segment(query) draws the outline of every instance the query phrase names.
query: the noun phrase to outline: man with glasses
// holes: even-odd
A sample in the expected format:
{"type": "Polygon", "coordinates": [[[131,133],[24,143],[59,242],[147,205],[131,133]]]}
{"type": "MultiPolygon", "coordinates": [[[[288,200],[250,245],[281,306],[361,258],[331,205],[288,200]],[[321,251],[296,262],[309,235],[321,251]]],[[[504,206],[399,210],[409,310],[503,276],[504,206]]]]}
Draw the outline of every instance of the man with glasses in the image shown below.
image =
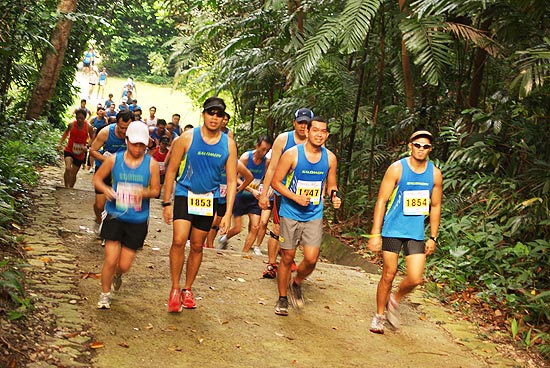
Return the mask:
{"type": "Polygon", "coordinates": [[[336,156],[323,146],[329,135],[327,121],[320,117],[314,117],[307,123],[307,139],[306,143],[291,148],[282,155],[279,161],[271,184],[282,196],[280,211],[280,231],[279,242],[281,250],[281,258],[277,278],[279,297],[275,307],[275,314],[284,316],[288,315],[288,306],[289,298],[294,308],[301,308],[304,303],[301,284],[314,270],[319,256],[322,239],[324,192],[330,193],[330,199],[335,209],[341,206],[341,199],[338,192],[336,176],[337,166],[336,156]],[[297,267],[295,276],[291,281],[291,268],[298,245],[303,246],[303,260],[297,267]]]}
{"type": "MultiPolygon", "coordinates": [[[[119,111],[116,117],[116,124],[109,125],[108,128],[101,129],[97,134],[90,148],[90,154],[96,161],[96,173],[106,158],[116,153],[127,149],[126,140],[126,131],[129,125],[134,119],[133,113],[129,110],[119,111]]],[[[93,207],[96,217],[96,223],[101,223],[102,219],[102,213],[104,209],[106,200],[105,194],[95,189],[96,199],[93,207]]],[[[111,178],[108,176],[105,180],[105,185],[111,186],[111,178]]]]}
{"type": "Polygon", "coordinates": [[[418,130],[410,136],[408,145],[410,156],[393,163],[387,170],[381,183],[377,200],[375,205],[372,228],[369,236],[368,247],[371,251],[382,251],[383,268],[377,291],[377,309],[370,328],[371,332],[383,334],[386,319],[395,329],[400,325],[398,309],[400,301],[416,287],[422,283],[426,257],[435,251],[440,220],[442,193],[442,175],[440,170],[429,161],[429,154],[432,150],[433,135],[425,130],[418,130]],[[391,294],[392,284],[398,269],[398,258],[402,248],[404,251],[407,274],[400,284],[396,293],[391,294]],[[425,216],[429,216],[430,228],[430,237],[426,242],[424,223],[425,216]]]}
{"type": "MultiPolygon", "coordinates": [[[[300,108],[294,112],[293,130],[279,134],[275,140],[272,147],[270,159],[270,164],[266,172],[263,183],[264,183],[263,189],[259,199],[259,205],[261,209],[266,210],[270,208],[270,203],[269,198],[273,192],[270,189],[270,185],[280,158],[284,152],[297,145],[305,143],[307,138],[306,134],[308,121],[315,116],[310,109],[304,108],[300,108]]],[[[280,208],[281,196],[276,192],[273,198],[272,211],[274,225],[268,240],[268,264],[266,269],[263,274],[263,277],[273,279],[277,277],[277,256],[279,252],[279,220],[278,209],[280,208]]]]}
{"type": "Polygon", "coordinates": [[[222,173],[225,168],[227,189],[226,194],[226,212],[220,223],[220,232],[225,233],[230,225],[237,184],[237,150],[235,142],[220,130],[226,106],[223,100],[217,97],[210,97],[204,102],[202,114],[204,125],[187,131],[173,142],[170,152],[171,157],[166,170],[164,195],[162,204],[164,221],[169,224],[173,222],[173,238],[170,250],[170,261],[171,289],[168,304],[168,311],[178,313],[184,308],[191,309],[196,307],[195,298],[191,289],[202,261],[203,244],[211,227],[220,196],[220,185],[222,181],[222,173]],[[187,261],[184,287],[180,290],[180,280],[185,259],[185,244],[190,236],[190,249],[187,261]],[[172,193],[174,193],[174,201],[172,205],[172,193]]]}

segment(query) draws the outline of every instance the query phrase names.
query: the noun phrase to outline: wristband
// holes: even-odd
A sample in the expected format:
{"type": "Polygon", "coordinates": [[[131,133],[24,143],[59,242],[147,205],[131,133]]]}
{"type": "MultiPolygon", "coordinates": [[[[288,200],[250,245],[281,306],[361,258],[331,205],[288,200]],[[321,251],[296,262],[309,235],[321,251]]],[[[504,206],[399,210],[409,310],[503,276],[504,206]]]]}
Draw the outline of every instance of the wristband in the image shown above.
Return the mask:
{"type": "Polygon", "coordinates": [[[367,235],[368,238],[372,238],[381,237],[381,234],[379,233],[377,234],[371,234],[367,235]]]}
{"type": "Polygon", "coordinates": [[[172,205],[172,203],[170,202],[162,202],[162,207],[167,207],[172,205]]]}

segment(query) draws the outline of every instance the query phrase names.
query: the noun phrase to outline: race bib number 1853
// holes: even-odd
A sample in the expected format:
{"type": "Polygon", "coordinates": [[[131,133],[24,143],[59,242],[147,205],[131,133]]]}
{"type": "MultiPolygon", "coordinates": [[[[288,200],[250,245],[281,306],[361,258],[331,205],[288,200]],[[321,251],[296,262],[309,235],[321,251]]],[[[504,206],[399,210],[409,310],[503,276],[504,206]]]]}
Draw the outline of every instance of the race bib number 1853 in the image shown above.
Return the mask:
{"type": "Polygon", "coordinates": [[[198,194],[188,191],[188,212],[189,214],[205,216],[213,216],[214,211],[213,210],[214,206],[213,205],[214,202],[213,193],[198,194]]]}

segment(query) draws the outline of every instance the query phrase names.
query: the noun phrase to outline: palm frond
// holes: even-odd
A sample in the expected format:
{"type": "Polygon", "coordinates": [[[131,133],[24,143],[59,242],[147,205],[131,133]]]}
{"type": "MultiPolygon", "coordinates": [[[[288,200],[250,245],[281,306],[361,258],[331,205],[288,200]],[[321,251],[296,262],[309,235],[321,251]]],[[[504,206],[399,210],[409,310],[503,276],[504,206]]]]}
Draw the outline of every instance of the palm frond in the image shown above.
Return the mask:
{"type": "Polygon", "coordinates": [[[532,92],[534,88],[539,88],[543,86],[546,78],[550,77],[550,52],[549,45],[542,45],[538,47],[516,52],[515,55],[519,57],[519,60],[515,63],[519,69],[519,72],[512,82],[510,86],[512,89],[519,88],[519,96],[520,98],[528,96],[532,92]]]}
{"type": "Polygon", "coordinates": [[[419,19],[410,17],[403,20],[400,24],[400,26],[407,49],[415,56],[414,63],[421,67],[421,73],[424,79],[429,83],[434,85],[444,78],[445,72],[445,67],[451,64],[451,50],[449,45],[452,41],[449,34],[444,29],[444,25],[437,17],[430,17],[423,19],[419,19]]]}
{"type": "Polygon", "coordinates": [[[445,29],[453,33],[456,37],[470,41],[478,47],[486,51],[490,55],[496,58],[501,57],[503,53],[502,45],[500,45],[490,37],[487,36],[485,32],[470,26],[459,23],[449,22],[445,22],[445,29]]]}
{"type": "Polygon", "coordinates": [[[352,52],[361,48],[365,37],[369,30],[373,19],[381,3],[381,0],[348,0],[341,14],[336,17],[328,18],[324,24],[320,27],[314,36],[307,39],[303,47],[300,51],[293,68],[293,87],[307,84],[315,71],[317,70],[319,62],[323,55],[327,53],[331,47],[339,45],[342,51],[346,53],[352,52]]]}

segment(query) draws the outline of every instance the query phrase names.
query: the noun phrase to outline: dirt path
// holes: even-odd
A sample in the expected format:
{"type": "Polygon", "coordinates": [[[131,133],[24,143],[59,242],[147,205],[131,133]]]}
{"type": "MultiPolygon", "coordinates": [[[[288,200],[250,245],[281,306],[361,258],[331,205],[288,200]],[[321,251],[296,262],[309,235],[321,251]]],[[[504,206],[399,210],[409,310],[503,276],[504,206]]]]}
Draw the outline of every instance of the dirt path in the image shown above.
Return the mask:
{"type": "MultiPolygon", "coordinates": [[[[480,343],[481,348],[471,349],[465,346],[467,339],[453,336],[441,326],[449,324],[453,316],[417,293],[402,306],[403,327],[398,331],[387,330],[385,335],[371,334],[368,329],[374,310],[375,290],[378,276],[354,268],[321,263],[303,287],[306,298],[306,307],[300,312],[291,309],[288,317],[275,316],[273,309],[277,296],[275,280],[261,279],[266,256],[241,255],[242,237],[229,241],[234,250],[221,251],[206,249],[202,265],[194,287],[198,308],[177,314],[167,314],[166,305],[170,288],[168,258],[172,228],[162,222],[160,201],[152,200],[152,214],[146,246],[137,256],[134,266],[124,278],[122,288],[116,293],[110,310],[95,309],[100,287],[97,277],[103,261],[102,249],[93,229],[91,174],[80,172],[76,189],[69,190],[60,187],[62,174],[60,168],[48,168],[44,173],[44,183],[58,186],[53,192],[57,221],[50,225],[60,227],[55,235],[51,230],[46,237],[62,236],[55,239],[37,239],[42,245],[41,254],[37,247],[32,262],[36,276],[45,269],[53,270],[44,284],[66,286],[53,296],[48,293],[48,300],[55,299],[59,330],[48,341],[59,364],[53,366],[39,361],[33,367],[60,366],[127,367],[363,367],[518,367],[519,363],[503,358],[491,344],[480,343]],[[49,245],[58,245],[56,252],[46,252],[49,245]],[[96,349],[88,349],[93,342],[102,347],[96,349]]],[[[41,219],[36,219],[34,231],[39,232],[41,219]]],[[[471,330],[470,326],[462,325],[462,330],[471,330]]]]}

